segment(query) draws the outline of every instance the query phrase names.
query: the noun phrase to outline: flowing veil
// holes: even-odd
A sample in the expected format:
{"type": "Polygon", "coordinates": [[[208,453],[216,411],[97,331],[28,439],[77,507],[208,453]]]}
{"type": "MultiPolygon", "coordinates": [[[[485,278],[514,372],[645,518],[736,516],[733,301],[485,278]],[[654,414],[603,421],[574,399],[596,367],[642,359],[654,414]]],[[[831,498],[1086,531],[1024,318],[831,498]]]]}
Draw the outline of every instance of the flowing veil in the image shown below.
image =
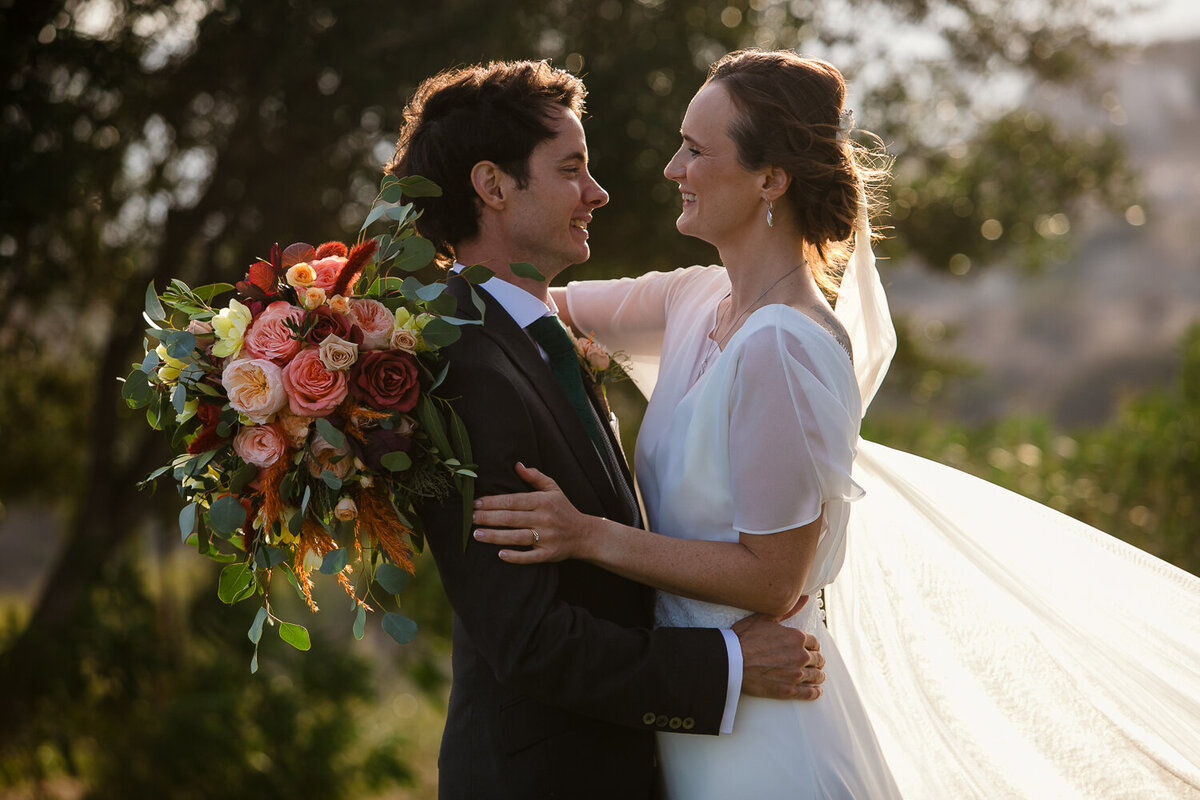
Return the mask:
{"type": "MultiPolygon", "coordinates": [[[[901,791],[906,798],[1200,798],[1200,579],[1080,522],[979,479],[937,463],[860,439],[853,477],[867,493],[851,510],[845,566],[826,594],[828,620],[901,791]]],[[[835,310],[851,337],[864,412],[887,371],[896,340],[863,214],[835,310]]]]}

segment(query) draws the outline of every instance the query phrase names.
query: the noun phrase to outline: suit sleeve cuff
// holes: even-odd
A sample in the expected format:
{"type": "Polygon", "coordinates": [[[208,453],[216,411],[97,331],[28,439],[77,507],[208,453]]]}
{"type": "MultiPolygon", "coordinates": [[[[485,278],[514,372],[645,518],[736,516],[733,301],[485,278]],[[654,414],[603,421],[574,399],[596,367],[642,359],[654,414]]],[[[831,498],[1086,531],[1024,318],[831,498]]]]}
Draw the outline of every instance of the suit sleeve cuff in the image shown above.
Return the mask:
{"type": "Polygon", "coordinates": [[[733,734],[733,725],[739,699],[743,674],[743,659],[739,640],[733,631],[726,629],[721,629],[726,645],[729,662],[727,692],[725,705],[720,727],[720,734],[733,734]]]}

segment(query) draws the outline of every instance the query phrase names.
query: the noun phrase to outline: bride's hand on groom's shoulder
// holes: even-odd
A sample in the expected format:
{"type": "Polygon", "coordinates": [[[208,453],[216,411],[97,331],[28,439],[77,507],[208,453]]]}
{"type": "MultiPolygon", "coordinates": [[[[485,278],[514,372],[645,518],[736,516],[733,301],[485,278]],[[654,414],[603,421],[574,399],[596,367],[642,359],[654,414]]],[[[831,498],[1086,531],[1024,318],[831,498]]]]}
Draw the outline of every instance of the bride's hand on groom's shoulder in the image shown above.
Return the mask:
{"type": "Polygon", "coordinates": [[[475,501],[473,519],[476,540],[505,548],[516,547],[528,548],[520,550],[502,549],[498,555],[507,562],[518,564],[531,564],[587,557],[586,546],[590,531],[590,524],[601,520],[578,512],[553,479],[537,470],[517,463],[516,473],[533,488],[528,492],[482,497],[475,501]]]}

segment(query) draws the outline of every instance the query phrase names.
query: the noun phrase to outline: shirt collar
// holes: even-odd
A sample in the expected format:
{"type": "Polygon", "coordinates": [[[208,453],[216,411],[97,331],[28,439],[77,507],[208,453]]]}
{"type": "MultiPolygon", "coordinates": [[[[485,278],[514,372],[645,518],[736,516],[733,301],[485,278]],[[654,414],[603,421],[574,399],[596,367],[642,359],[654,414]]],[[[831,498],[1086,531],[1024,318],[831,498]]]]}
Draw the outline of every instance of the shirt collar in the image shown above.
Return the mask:
{"type": "MultiPolygon", "coordinates": [[[[478,285],[495,299],[520,328],[525,328],[540,317],[557,314],[557,308],[551,297],[549,306],[527,291],[498,277],[494,276],[478,285]]],[[[466,266],[456,261],[450,271],[458,273],[466,266]]]]}

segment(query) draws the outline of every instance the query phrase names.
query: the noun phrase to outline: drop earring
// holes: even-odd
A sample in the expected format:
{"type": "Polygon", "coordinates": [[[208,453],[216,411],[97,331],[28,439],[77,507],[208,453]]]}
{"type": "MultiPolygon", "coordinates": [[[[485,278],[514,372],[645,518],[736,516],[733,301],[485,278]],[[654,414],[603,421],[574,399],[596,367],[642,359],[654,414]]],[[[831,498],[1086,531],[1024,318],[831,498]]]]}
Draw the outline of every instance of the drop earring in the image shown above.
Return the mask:
{"type": "Polygon", "coordinates": [[[767,201],[766,222],[769,228],[773,227],[773,205],[772,201],[768,199],[767,201]]]}

